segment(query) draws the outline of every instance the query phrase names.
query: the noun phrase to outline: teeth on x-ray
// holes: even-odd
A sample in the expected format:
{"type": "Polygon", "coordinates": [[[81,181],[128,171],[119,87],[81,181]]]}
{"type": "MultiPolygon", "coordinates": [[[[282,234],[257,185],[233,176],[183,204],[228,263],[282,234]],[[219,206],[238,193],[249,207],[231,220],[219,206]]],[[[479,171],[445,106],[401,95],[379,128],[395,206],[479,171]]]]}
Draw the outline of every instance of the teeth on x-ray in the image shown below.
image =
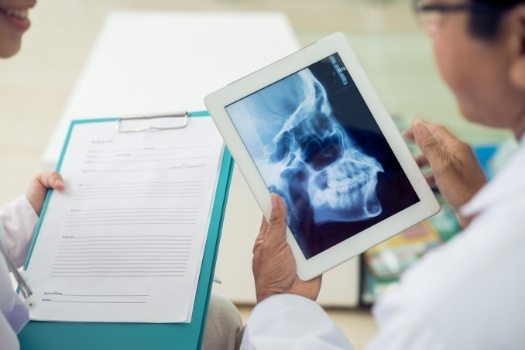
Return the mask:
{"type": "MultiPolygon", "coordinates": [[[[303,186],[302,191],[307,193],[313,210],[314,220],[318,224],[332,221],[343,222],[361,221],[380,215],[383,210],[376,194],[377,174],[383,171],[382,166],[373,158],[360,151],[342,127],[336,122],[324,88],[308,69],[295,74],[301,78],[285,79],[278,84],[288,84],[284,91],[295,91],[281,101],[282,112],[274,109],[271,113],[286,117],[284,124],[273,140],[273,145],[266,147],[266,158],[261,165],[267,175],[266,180],[271,188],[276,188],[289,204],[295,203],[292,193],[297,192],[297,186],[303,186]],[[293,110],[293,114],[287,112],[293,110]]],[[[299,214],[294,212],[294,205],[289,205],[292,214],[299,214]]]]}
{"type": "Polygon", "coordinates": [[[338,55],[334,54],[259,90],[227,106],[226,110],[265,183],[269,190],[282,196],[288,207],[288,225],[306,259],[309,259],[419,201],[418,198],[365,102],[338,55]]]}

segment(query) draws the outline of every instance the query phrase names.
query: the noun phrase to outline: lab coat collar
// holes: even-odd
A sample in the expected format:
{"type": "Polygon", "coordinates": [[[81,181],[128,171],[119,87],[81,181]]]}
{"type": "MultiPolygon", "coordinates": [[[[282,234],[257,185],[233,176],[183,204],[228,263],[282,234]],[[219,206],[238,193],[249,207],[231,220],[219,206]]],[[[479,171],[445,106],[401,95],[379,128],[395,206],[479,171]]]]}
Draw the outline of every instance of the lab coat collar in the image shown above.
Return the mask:
{"type": "Polygon", "coordinates": [[[461,208],[462,215],[469,217],[474,216],[491,206],[496,205],[501,202],[525,193],[525,182],[523,178],[525,175],[525,134],[521,139],[521,144],[519,149],[508,163],[494,179],[480,190],[473,198],[473,199],[461,208]]]}

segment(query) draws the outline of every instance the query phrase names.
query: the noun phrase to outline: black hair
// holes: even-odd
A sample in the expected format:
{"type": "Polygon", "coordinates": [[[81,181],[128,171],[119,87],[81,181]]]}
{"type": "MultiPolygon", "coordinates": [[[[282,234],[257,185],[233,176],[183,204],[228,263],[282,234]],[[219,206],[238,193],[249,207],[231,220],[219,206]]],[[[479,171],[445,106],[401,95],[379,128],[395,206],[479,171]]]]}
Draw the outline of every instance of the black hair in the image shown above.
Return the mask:
{"type": "Polygon", "coordinates": [[[505,14],[514,7],[520,4],[525,4],[525,0],[471,0],[471,2],[474,6],[474,10],[472,13],[469,25],[469,32],[475,37],[488,40],[493,39],[497,36],[500,24],[501,21],[505,14]]]}

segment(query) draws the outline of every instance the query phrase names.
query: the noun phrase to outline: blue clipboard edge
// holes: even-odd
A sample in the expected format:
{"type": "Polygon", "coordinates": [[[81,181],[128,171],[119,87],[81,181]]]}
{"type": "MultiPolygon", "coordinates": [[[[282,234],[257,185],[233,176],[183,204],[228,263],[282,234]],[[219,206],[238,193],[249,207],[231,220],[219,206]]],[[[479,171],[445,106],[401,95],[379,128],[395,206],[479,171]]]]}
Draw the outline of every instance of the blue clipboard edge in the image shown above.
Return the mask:
{"type": "MultiPolygon", "coordinates": [[[[81,342],[85,339],[93,340],[98,343],[97,349],[116,349],[120,348],[133,349],[144,349],[159,348],[181,349],[201,348],[203,339],[217,255],[231,181],[234,162],[228,149],[224,148],[208,232],[195,300],[193,314],[191,323],[162,324],[124,323],[60,322],[32,321],[19,333],[20,349],[48,349],[51,345],[55,350],[75,348],[80,349],[91,349],[95,344],[81,342]],[[94,337],[93,332],[99,332],[98,337],[94,337]],[[84,337],[77,337],[82,333],[84,337]]],[[[99,122],[115,122],[118,118],[101,118],[99,119],[85,119],[73,120],[70,125],[59,160],[56,166],[58,172],[61,168],[66,150],[69,143],[74,126],[80,124],[99,122]]],[[[27,269],[42,223],[42,219],[45,215],[52,192],[50,189],[47,194],[29,251],[24,266],[27,269]]],[[[208,111],[189,112],[189,117],[209,117],[208,111]]]]}

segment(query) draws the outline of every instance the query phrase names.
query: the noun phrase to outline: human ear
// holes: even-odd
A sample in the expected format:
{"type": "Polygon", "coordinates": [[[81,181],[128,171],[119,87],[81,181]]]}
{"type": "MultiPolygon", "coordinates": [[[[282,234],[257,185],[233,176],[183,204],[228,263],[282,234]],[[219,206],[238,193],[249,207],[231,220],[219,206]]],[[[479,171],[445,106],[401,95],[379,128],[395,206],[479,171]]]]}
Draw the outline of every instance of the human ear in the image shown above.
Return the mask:
{"type": "Polygon", "coordinates": [[[516,88],[525,91],[525,5],[520,5],[513,9],[508,18],[509,24],[508,31],[509,39],[509,47],[511,55],[510,68],[509,75],[510,73],[510,80],[516,88]]]}

